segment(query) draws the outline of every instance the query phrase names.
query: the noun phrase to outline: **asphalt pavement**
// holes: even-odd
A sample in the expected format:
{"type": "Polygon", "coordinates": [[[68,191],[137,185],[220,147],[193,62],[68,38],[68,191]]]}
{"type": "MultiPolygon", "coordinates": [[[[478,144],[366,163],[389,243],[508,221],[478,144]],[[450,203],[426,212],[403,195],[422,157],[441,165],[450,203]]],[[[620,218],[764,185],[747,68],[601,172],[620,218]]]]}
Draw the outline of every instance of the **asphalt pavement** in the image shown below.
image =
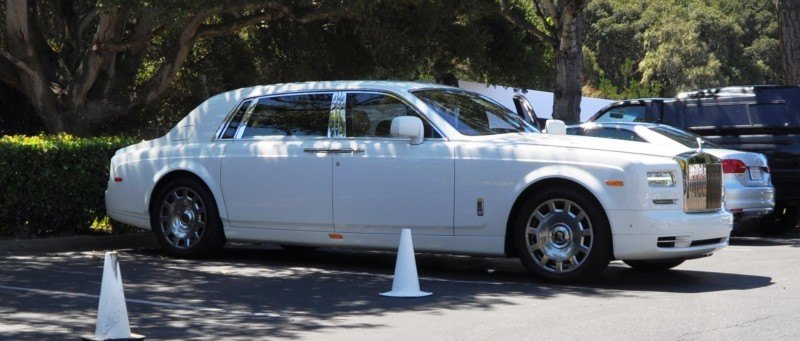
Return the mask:
{"type": "MultiPolygon", "coordinates": [[[[391,288],[395,253],[324,249],[304,253],[288,251],[269,245],[229,245],[218,257],[202,260],[189,260],[166,257],[159,249],[148,246],[119,250],[123,281],[132,331],[152,339],[217,339],[236,340],[271,339],[429,339],[462,340],[513,339],[694,340],[721,339],[795,340],[800,336],[800,232],[778,237],[735,237],[731,246],[708,258],[688,261],[672,271],[654,274],[635,271],[616,261],[595,281],[581,285],[563,285],[540,283],[530,277],[517,259],[496,259],[420,254],[416,255],[422,290],[434,292],[430,297],[407,299],[378,296],[391,288]]],[[[103,251],[0,252],[0,340],[50,340],[73,339],[94,332],[103,266],[103,251]]]]}

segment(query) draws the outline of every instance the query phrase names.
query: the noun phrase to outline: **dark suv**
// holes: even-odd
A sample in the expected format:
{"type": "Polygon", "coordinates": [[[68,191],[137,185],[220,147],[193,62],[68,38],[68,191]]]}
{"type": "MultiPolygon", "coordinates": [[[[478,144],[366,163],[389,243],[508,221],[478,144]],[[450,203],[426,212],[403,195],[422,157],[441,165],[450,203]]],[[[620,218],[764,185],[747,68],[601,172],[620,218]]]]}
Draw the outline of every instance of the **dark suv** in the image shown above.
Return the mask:
{"type": "Polygon", "coordinates": [[[674,98],[655,98],[628,100],[616,102],[602,109],[587,121],[592,122],[612,122],[629,121],[662,123],[691,131],[725,148],[762,153],[767,156],[776,195],[776,210],[760,222],[759,229],[766,233],[782,233],[790,230],[800,223],[800,86],[751,86],[747,87],[727,87],[682,93],[674,98]]]}

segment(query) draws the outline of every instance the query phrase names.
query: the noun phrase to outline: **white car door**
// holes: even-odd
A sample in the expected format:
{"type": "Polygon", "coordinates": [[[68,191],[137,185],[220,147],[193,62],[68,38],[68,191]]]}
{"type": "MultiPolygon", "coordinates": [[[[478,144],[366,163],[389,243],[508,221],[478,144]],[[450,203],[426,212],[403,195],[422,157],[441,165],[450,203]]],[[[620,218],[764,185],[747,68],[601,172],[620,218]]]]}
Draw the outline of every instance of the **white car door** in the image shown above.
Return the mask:
{"type": "Polygon", "coordinates": [[[308,93],[265,97],[256,100],[249,108],[242,121],[245,126],[235,129],[235,135],[226,149],[221,166],[221,184],[230,226],[243,228],[261,228],[285,230],[333,232],[332,203],[332,157],[328,151],[330,144],[328,123],[330,117],[333,93],[308,93]]]}
{"type": "Polygon", "coordinates": [[[412,228],[415,234],[442,235],[453,235],[454,148],[426,122],[426,138],[422,144],[412,146],[407,139],[390,137],[391,118],[407,115],[420,116],[413,108],[394,96],[381,93],[359,92],[347,92],[346,97],[345,120],[347,137],[334,140],[331,149],[342,151],[333,154],[333,206],[335,231],[343,233],[349,232],[372,233],[398,233],[403,228],[412,228]]]}

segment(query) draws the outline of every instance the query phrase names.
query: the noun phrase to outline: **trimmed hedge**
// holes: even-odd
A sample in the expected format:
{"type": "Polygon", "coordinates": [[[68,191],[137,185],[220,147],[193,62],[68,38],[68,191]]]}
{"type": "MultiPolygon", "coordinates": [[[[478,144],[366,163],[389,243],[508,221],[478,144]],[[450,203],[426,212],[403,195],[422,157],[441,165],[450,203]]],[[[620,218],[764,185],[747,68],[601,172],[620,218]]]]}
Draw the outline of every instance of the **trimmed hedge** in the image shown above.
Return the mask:
{"type": "Polygon", "coordinates": [[[136,142],[133,138],[121,137],[106,137],[80,138],[67,135],[41,135],[37,136],[0,136],[0,234],[24,237],[43,234],[66,234],[87,232],[94,221],[102,220],[105,216],[104,194],[107,184],[110,159],[116,150],[136,142]]]}

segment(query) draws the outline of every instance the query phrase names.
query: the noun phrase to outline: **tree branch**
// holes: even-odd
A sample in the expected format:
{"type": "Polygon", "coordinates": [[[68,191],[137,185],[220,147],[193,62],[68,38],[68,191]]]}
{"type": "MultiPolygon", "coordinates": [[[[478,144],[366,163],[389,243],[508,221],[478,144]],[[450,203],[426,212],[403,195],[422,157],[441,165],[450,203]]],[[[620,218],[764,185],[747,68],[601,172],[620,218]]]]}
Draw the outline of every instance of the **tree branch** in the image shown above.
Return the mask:
{"type": "MultiPolygon", "coordinates": [[[[67,92],[72,96],[72,104],[79,107],[85,104],[86,95],[94,84],[100,72],[106,53],[102,51],[92,50],[88,50],[77,69],[74,76],[74,82],[71,83],[67,92]]],[[[93,44],[100,44],[107,41],[113,40],[116,36],[114,30],[118,21],[126,19],[120,17],[120,7],[111,7],[101,12],[98,25],[93,40],[93,44]]]]}
{"type": "Polygon", "coordinates": [[[326,19],[350,15],[351,11],[347,9],[331,12],[322,12],[314,11],[301,16],[296,16],[288,7],[279,5],[274,3],[268,3],[262,10],[270,8],[276,12],[265,12],[253,14],[220,24],[204,25],[199,29],[198,33],[199,37],[216,37],[234,32],[246,27],[254,25],[263,22],[285,17],[289,17],[301,23],[306,23],[326,19]]]}
{"type": "Polygon", "coordinates": [[[77,36],[77,45],[80,46],[82,42],[83,33],[92,21],[96,18],[98,14],[98,10],[95,8],[90,10],[87,14],[83,16],[80,20],[76,34],[77,36]]]}
{"type": "Polygon", "coordinates": [[[5,51],[0,51],[0,81],[5,83],[16,89],[21,89],[21,84],[20,80],[18,76],[19,68],[5,55],[9,54],[5,51]]]}
{"type": "Polygon", "coordinates": [[[6,61],[18,69],[18,70],[27,74],[31,77],[38,77],[38,74],[30,67],[26,63],[4,50],[1,50],[0,54],[6,61]]]}
{"type": "Polygon", "coordinates": [[[543,12],[541,5],[542,6],[540,1],[535,1],[534,4],[537,16],[541,19],[545,27],[548,31],[550,36],[555,37],[557,36],[557,30],[555,25],[548,22],[547,18],[549,17],[543,12]]]}
{"type": "Polygon", "coordinates": [[[343,17],[347,17],[352,15],[352,11],[346,8],[335,11],[329,12],[320,12],[316,11],[297,17],[299,16],[292,15],[293,19],[301,23],[307,23],[320,20],[327,19],[343,17]]]}
{"type": "Polygon", "coordinates": [[[159,69],[134,95],[129,106],[129,110],[142,105],[146,105],[150,103],[168,87],[171,81],[180,69],[198,37],[198,31],[206,19],[211,16],[219,13],[222,9],[218,7],[201,12],[192,17],[181,32],[177,40],[165,56],[165,60],[161,65],[159,69]]]}
{"type": "Polygon", "coordinates": [[[526,31],[532,34],[541,40],[550,44],[556,48],[558,42],[556,38],[541,30],[531,23],[523,18],[521,18],[513,13],[508,0],[500,0],[501,13],[506,19],[517,27],[526,31]]]}
{"type": "Polygon", "coordinates": [[[267,21],[286,16],[288,14],[281,12],[277,13],[264,13],[254,14],[236,19],[228,22],[218,24],[202,25],[198,31],[198,37],[202,37],[206,38],[211,37],[216,37],[228,34],[239,30],[243,28],[267,21]]]}
{"type": "Polygon", "coordinates": [[[139,37],[134,40],[126,42],[97,42],[91,46],[91,51],[107,52],[111,52],[113,53],[126,51],[137,50],[148,46],[152,43],[152,39],[156,36],[162,34],[165,30],[164,26],[159,26],[141,37],[139,37]]]}

